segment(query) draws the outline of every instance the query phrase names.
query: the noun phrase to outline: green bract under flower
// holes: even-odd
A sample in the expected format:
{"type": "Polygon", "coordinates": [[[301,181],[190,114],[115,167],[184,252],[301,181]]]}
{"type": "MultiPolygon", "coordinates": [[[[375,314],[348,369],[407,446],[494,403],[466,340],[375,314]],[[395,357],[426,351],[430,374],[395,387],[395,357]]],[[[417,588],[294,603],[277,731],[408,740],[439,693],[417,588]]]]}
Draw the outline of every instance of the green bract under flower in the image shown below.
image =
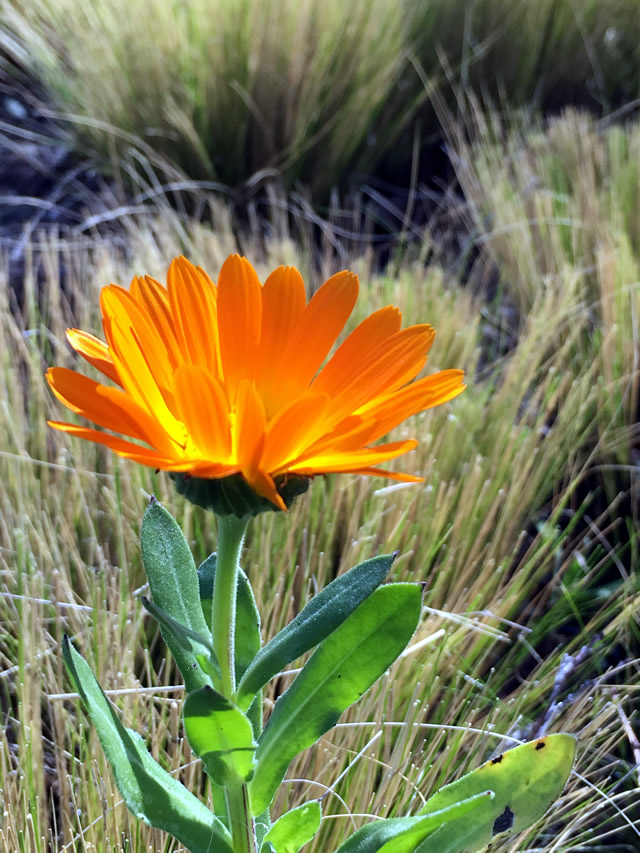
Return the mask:
{"type": "MultiPolygon", "coordinates": [[[[240,474],[234,475],[219,479],[193,477],[187,474],[171,472],[169,475],[174,482],[179,493],[193,504],[212,511],[219,516],[233,515],[237,517],[253,516],[266,511],[277,511],[281,508],[270,500],[257,494],[240,474]]],[[[296,497],[307,491],[310,482],[309,478],[284,475],[275,479],[276,489],[286,507],[290,507],[296,497]]]]}

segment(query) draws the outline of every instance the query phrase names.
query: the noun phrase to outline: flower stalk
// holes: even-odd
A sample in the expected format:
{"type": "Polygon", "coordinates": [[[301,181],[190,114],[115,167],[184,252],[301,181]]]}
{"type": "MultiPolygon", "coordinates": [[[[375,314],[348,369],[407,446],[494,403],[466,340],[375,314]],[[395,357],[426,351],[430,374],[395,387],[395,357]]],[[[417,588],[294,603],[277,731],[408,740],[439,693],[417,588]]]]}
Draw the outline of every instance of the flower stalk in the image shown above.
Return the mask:
{"type": "Polygon", "coordinates": [[[213,593],[212,616],[212,626],[213,646],[221,671],[221,691],[226,698],[233,699],[235,691],[235,626],[237,579],[240,553],[246,529],[248,517],[240,518],[231,515],[218,517],[218,541],[216,569],[213,593]]]}
{"type": "MultiPolygon", "coordinates": [[[[238,518],[232,515],[218,517],[218,543],[212,607],[212,633],[214,650],[221,670],[221,693],[232,701],[235,693],[235,623],[238,569],[240,554],[249,517],[238,518]]],[[[246,784],[225,787],[225,797],[234,853],[255,853],[255,833],[246,784]]]]}

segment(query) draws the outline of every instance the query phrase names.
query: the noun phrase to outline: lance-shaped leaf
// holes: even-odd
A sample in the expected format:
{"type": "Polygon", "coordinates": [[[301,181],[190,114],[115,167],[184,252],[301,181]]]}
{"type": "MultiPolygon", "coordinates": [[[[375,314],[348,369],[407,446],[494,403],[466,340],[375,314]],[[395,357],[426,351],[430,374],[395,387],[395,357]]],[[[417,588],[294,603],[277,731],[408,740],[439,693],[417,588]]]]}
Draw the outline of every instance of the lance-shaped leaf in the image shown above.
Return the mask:
{"type": "Polygon", "coordinates": [[[192,654],[198,662],[201,668],[211,679],[214,684],[219,684],[221,677],[220,669],[218,664],[210,637],[204,637],[178,623],[153,603],[143,596],[141,600],[145,608],[159,623],[166,630],[172,632],[176,641],[184,649],[192,654]]]}
{"type": "Polygon", "coordinates": [[[425,815],[381,820],[366,825],[349,837],[336,853],[414,853],[418,844],[430,836],[444,824],[452,820],[461,818],[493,798],[493,791],[484,791],[470,798],[436,812],[425,815]]]}
{"type": "MultiPolygon", "coordinates": [[[[250,583],[244,571],[239,567],[238,572],[236,604],[235,645],[235,666],[236,682],[238,682],[251,662],[259,651],[261,642],[260,627],[260,617],[250,583]]],[[[204,618],[208,625],[212,625],[212,601],[217,559],[217,555],[213,553],[201,564],[197,571],[199,584],[199,591],[204,618]]]]}
{"type": "Polygon", "coordinates": [[[250,702],[255,693],[288,664],[321,642],[345,620],[382,582],[388,573],[396,554],[375,557],[356,566],[327,585],[321,592],[314,596],[298,615],[257,653],[249,665],[238,686],[238,702],[244,708],[250,702]]]}
{"type": "Polygon", "coordinates": [[[485,803],[468,818],[448,822],[417,849],[420,853],[458,853],[482,850],[495,838],[504,834],[520,832],[538,820],[563,791],[572,768],[575,755],[576,738],[567,734],[553,734],[533,742],[520,745],[490,760],[480,767],[441,789],[428,800],[421,812],[441,809],[488,788],[496,795],[491,802],[485,803]]]}
{"type": "Polygon", "coordinates": [[[266,849],[269,845],[275,853],[297,853],[307,843],[313,839],[320,826],[322,814],[320,805],[316,800],[298,807],[285,813],[271,826],[264,839],[264,845],[261,849],[266,853],[266,849]]]}
{"type": "Polygon", "coordinates": [[[253,773],[256,748],[251,723],[242,711],[226,698],[209,687],[205,687],[188,695],[184,703],[183,710],[185,729],[190,744],[195,753],[202,759],[211,778],[218,784],[236,785],[247,780],[253,773]]]}
{"type": "Polygon", "coordinates": [[[113,771],[118,789],[130,811],[139,819],[154,827],[170,833],[192,853],[232,853],[231,838],[227,829],[209,809],[153,759],[140,735],[132,729],[125,728],[99,685],[86,661],[72,646],[66,636],[63,641],[63,656],[75,690],[80,694],[113,771]]]}
{"type": "Polygon", "coordinates": [[[311,745],[336,723],[343,711],[356,701],[381,676],[407,645],[416,628],[421,613],[421,588],[412,584],[391,584],[377,589],[326,639],[321,643],[287,691],[277,701],[268,723],[260,738],[256,756],[258,763],[249,787],[253,813],[258,814],[269,806],[291,760],[300,752],[311,745]]]}
{"type": "MultiPolygon", "coordinates": [[[[200,602],[198,578],[194,561],[188,544],[177,523],[162,505],[152,498],[144,515],[141,531],[141,544],[143,561],[154,603],[168,616],[180,625],[209,640],[211,636],[209,628],[205,622],[200,602]]],[[[161,626],[162,636],[169,647],[184,679],[187,692],[211,684],[211,679],[201,668],[193,652],[185,649],[183,642],[166,624],[161,626]]]]}

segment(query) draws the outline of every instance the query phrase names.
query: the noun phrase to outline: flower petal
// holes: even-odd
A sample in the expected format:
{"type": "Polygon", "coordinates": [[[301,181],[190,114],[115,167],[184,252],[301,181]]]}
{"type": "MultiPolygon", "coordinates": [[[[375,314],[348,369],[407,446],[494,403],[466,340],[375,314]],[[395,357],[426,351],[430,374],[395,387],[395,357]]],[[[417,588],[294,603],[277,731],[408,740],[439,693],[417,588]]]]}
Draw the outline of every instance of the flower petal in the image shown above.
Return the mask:
{"type": "Polygon", "coordinates": [[[278,473],[286,468],[286,463],[295,459],[306,449],[315,442],[325,429],[324,417],[331,402],[328,395],[307,392],[286,406],[270,421],[266,430],[265,444],[261,459],[261,467],[273,473],[278,473]]]}
{"type": "Polygon", "coordinates": [[[343,454],[327,452],[323,454],[301,459],[288,467],[289,471],[297,473],[310,475],[322,473],[356,471],[387,461],[414,449],[418,444],[417,440],[409,439],[382,445],[372,448],[364,448],[343,454]]]}
{"type": "Polygon", "coordinates": [[[371,360],[386,341],[400,331],[402,318],[400,311],[393,306],[387,306],[371,315],[358,325],[341,345],[313,382],[314,390],[335,395],[338,389],[350,383],[371,360]]]}
{"type": "Polygon", "coordinates": [[[332,414],[336,422],[371,402],[379,395],[386,394],[414,378],[424,365],[429,347],[434,335],[432,327],[427,325],[416,325],[403,330],[386,339],[366,363],[359,366],[359,370],[348,372],[343,381],[339,381],[330,392],[333,398],[332,414]]]}
{"type": "Polygon", "coordinates": [[[146,276],[142,279],[135,277],[130,286],[130,292],[148,316],[151,323],[165,347],[170,365],[174,368],[185,361],[185,357],[180,347],[177,337],[168,294],[166,288],[150,276],[146,276]]]}
{"type": "Polygon", "coordinates": [[[232,404],[238,384],[244,379],[254,379],[260,340],[262,309],[262,299],[261,286],[255,270],[247,260],[234,254],[223,263],[218,280],[218,315],[221,365],[223,379],[232,404]]]}
{"type": "Polygon", "coordinates": [[[233,444],[233,456],[236,460],[240,469],[247,480],[251,482],[251,475],[257,471],[264,445],[266,428],[266,417],[263,403],[252,382],[245,379],[241,381],[238,387],[233,422],[232,438],[233,444]]]}
{"type": "Polygon", "coordinates": [[[74,350],[80,354],[84,359],[117,384],[121,384],[110,353],[107,344],[91,334],[78,329],[71,328],[66,330],[67,339],[74,350]]]}
{"type": "Polygon", "coordinates": [[[72,424],[54,421],[46,421],[49,426],[58,430],[95,443],[101,444],[116,452],[120,456],[130,459],[149,467],[165,469],[171,464],[172,460],[153,450],[97,430],[72,424]]]}
{"type": "Polygon", "coordinates": [[[70,409],[102,427],[147,442],[158,452],[171,453],[171,442],[168,436],[164,434],[154,417],[122,391],[115,388],[104,386],[74,371],[64,368],[50,368],[46,374],[46,378],[55,396],[70,409]]]}
{"type": "MultiPolygon", "coordinates": [[[[134,301],[125,290],[111,286],[103,289],[101,296],[103,313],[106,320],[105,326],[111,339],[110,347],[116,368],[125,390],[156,419],[161,428],[182,448],[186,442],[186,434],[183,426],[170,409],[168,403],[174,404],[171,398],[172,391],[158,384],[158,374],[173,384],[173,376],[167,361],[166,350],[162,350],[152,330],[135,328],[128,312],[134,301]],[[155,359],[165,359],[161,368],[155,359]],[[127,294],[127,299],[122,298],[120,291],[127,294]]],[[[136,305],[133,314],[139,310],[136,305]]]]}
{"type": "Polygon", "coordinates": [[[276,489],[275,483],[271,475],[261,469],[257,468],[251,472],[250,476],[244,475],[253,490],[259,495],[268,499],[282,511],[288,510],[283,499],[276,489]]]}
{"type": "Polygon", "coordinates": [[[278,395],[277,408],[297,397],[308,387],[344,326],[353,309],[357,298],[359,285],[357,276],[351,272],[343,271],[333,276],[319,288],[306,307],[299,321],[297,331],[284,349],[282,363],[285,367],[282,374],[278,395]]]}
{"type": "Polygon", "coordinates": [[[277,405],[270,405],[271,398],[277,398],[277,390],[288,368],[284,360],[285,353],[288,352],[306,305],[306,293],[303,280],[298,270],[293,267],[279,267],[268,276],[262,288],[262,321],[259,360],[257,367],[256,382],[268,412],[272,414],[277,410],[277,405]]]}
{"type": "Polygon", "coordinates": [[[114,364],[118,365],[118,349],[125,343],[125,339],[132,339],[138,352],[142,354],[154,379],[154,385],[167,391],[171,390],[173,369],[167,356],[167,350],[145,310],[126,289],[115,285],[110,285],[101,291],[101,302],[103,313],[110,321],[110,329],[111,337],[110,348],[114,364]],[[121,333],[118,337],[114,333],[113,323],[118,324],[121,333]]]}
{"type": "Polygon", "coordinates": [[[231,452],[231,441],[229,407],[225,393],[218,380],[200,366],[192,365],[182,365],[175,373],[175,397],[178,415],[184,424],[190,439],[203,457],[213,462],[228,462],[231,452]]]}
{"type": "Polygon", "coordinates": [[[351,471],[350,473],[362,475],[374,476],[406,483],[419,483],[424,482],[424,477],[409,474],[400,472],[391,471],[374,467],[351,471]]]}
{"type": "Polygon", "coordinates": [[[219,347],[216,296],[215,286],[203,270],[193,265],[185,257],[178,257],[172,261],[167,275],[169,300],[174,325],[183,360],[202,367],[214,376],[219,376],[218,359],[217,355],[219,347]]]}
{"type": "Polygon", "coordinates": [[[464,371],[456,369],[447,369],[423,378],[399,390],[377,400],[359,411],[362,416],[375,421],[375,427],[369,440],[374,441],[386,434],[409,417],[417,413],[447,402],[453,399],[465,390],[464,379],[464,371]]]}

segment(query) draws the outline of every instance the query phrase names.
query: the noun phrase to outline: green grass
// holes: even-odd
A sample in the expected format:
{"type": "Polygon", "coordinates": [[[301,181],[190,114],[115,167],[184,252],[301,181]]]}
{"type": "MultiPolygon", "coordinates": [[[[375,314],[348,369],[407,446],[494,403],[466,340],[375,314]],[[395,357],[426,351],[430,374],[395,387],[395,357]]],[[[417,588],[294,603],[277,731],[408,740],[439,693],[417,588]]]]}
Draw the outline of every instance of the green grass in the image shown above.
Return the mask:
{"type": "MultiPolygon", "coordinates": [[[[593,123],[574,116],[522,142],[493,133],[462,152],[472,217],[484,254],[501,274],[498,303],[445,276],[439,269],[401,261],[395,274],[372,274],[366,259],[354,256],[349,264],[361,273],[361,296],[352,323],[390,301],[402,308],[405,322],[430,321],[438,330],[428,370],[460,365],[468,372],[468,390],[453,403],[412,419],[396,433],[420,438],[420,448],[397,463],[400,469],[425,475],[425,484],[399,488],[364,477],[320,477],[287,515],[266,514],[251,524],[243,563],[256,588],[266,637],[278,630],[317,589],[364,557],[399,549],[393,578],[425,581],[425,617],[406,655],[319,745],[294,761],[275,811],[321,795],[326,819],[310,851],[330,851],[368,816],[415,812],[425,796],[515,740],[533,737],[545,726],[581,735],[577,769],[559,803],[523,837],[497,844],[496,850],[637,849],[637,772],[629,729],[637,728],[638,558],[633,498],[638,495],[630,447],[636,439],[638,246],[631,187],[638,128],[601,133],[593,123]],[[573,674],[558,683],[565,653],[576,656],[587,646],[573,674]],[[500,321],[500,306],[517,305],[517,325],[500,321]],[[528,168],[541,182],[527,195],[528,168]]],[[[140,825],[125,811],[95,737],[63,671],[59,645],[65,631],[82,650],[127,722],[146,735],[150,749],[192,789],[200,790],[202,774],[181,733],[179,676],[140,600],[144,583],[138,544],[139,521],[150,492],[175,512],[199,560],[216,547],[213,520],[178,498],[166,476],[133,466],[97,447],[48,430],[44,421],[60,412],[42,377],[48,364],[75,365],[63,336],[67,324],[98,331],[98,289],[142,271],[163,278],[168,259],[183,251],[214,273],[235,245],[229,218],[216,206],[216,229],[183,222],[169,210],[126,224],[129,250],[125,257],[104,239],[88,249],[54,241],[33,247],[42,279],[28,266],[21,303],[13,308],[6,279],[0,283],[0,701],[6,725],[0,743],[0,785],[4,799],[0,845],[10,851],[176,851],[162,834],[140,825]],[[61,286],[59,262],[64,261],[67,278],[61,286]]],[[[269,240],[243,232],[242,248],[263,276],[281,261],[298,263],[314,286],[320,280],[311,258],[278,221],[269,240]]]]}
{"type": "Polygon", "coordinates": [[[397,167],[410,162],[413,144],[443,134],[431,99],[453,104],[459,88],[510,107],[556,109],[570,103],[586,103],[601,113],[626,106],[640,92],[640,44],[635,0],[543,0],[480,0],[471,4],[464,0],[355,0],[347,5],[334,0],[261,2],[257,0],[110,0],[88,5],[78,0],[35,0],[26,4],[3,0],[0,42],[7,56],[42,82],[85,149],[87,144],[98,153],[105,167],[117,173],[119,158],[140,169],[141,158],[169,176],[181,173],[192,179],[215,181],[252,192],[263,182],[280,177],[289,189],[300,181],[322,198],[336,185],[345,186],[354,174],[370,174],[384,159],[397,167]]]}

